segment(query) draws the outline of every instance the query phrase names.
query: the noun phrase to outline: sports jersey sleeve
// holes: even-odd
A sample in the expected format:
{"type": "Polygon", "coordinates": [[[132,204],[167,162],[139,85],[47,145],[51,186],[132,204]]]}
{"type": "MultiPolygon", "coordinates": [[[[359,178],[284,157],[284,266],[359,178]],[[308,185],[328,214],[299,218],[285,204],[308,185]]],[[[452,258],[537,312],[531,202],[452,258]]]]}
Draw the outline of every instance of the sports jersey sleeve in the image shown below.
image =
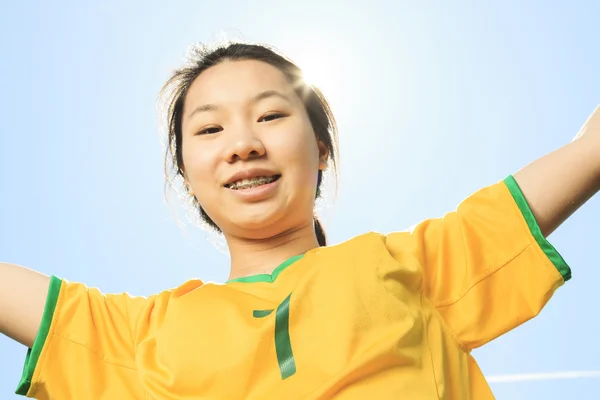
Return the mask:
{"type": "Polygon", "coordinates": [[[416,226],[409,234],[396,233],[387,236],[387,245],[392,254],[400,254],[408,249],[421,265],[423,273],[422,284],[423,296],[436,308],[449,330],[465,349],[472,349],[482,345],[536,316],[549,300],[557,288],[572,277],[570,268],[551,244],[545,239],[525,198],[514,178],[510,176],[503,181],[478,191],[461,203],[455,212],[449,213],[442,218],[427,220],[416,226]]]}
{"type": "Polygon", "coordinates": [[[89,288],[82,284],[65,281],[53,276],[50,284],[42,321],[33,346],[28,350],[22,377],[15,393],[40,399],[87,398],[90,393],[106,395],[102,398],[113,398],[110,393],[131,393],[133,398],[142,398],[136,382],[135,347],[136,330],[147,324],[149,313],[152,307],[152,298],[134,297],[127,294],[106,295],[95,289],[89,288]]]}

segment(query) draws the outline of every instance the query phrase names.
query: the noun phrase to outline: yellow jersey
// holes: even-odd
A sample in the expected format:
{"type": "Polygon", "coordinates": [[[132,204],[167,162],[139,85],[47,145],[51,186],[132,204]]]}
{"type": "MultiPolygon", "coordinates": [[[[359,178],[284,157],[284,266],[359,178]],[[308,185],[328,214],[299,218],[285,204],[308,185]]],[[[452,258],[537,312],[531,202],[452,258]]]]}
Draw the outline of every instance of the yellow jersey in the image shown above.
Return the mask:
{"type": "Polygon", "coordinates": [[[122,294],[106,295],[95,289],[52,277],[42,323],[34,344],[28,352],[22,378],[16,393],[40,399],[179,399],[334,399],[338,400],[391,399],[493,399],[492,392],[470,352],[537,315],[558,287],[570,278],[570,269],[551,244],[544,238],[514,178],[509,178],[476,192],[443,218],[426,220],[408,231],[388,234],[368,233],[337,245],[318,248],[284,262],[270,274],[251,276],[217,284],[191,280],[179,287],[145,298],[122,294]]]}

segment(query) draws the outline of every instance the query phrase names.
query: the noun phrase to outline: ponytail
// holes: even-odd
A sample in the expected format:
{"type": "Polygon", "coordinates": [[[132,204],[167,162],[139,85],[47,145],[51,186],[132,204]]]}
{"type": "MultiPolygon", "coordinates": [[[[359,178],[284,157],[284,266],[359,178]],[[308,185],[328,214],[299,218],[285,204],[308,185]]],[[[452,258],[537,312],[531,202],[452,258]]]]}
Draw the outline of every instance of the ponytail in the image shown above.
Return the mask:
{"type": "Polygon", "coordinates": [[[327,244],[327,239],[322,225],[319,220],[315,217],[314,218],[314,227],[319,246],[326,246],[327,244]]]}

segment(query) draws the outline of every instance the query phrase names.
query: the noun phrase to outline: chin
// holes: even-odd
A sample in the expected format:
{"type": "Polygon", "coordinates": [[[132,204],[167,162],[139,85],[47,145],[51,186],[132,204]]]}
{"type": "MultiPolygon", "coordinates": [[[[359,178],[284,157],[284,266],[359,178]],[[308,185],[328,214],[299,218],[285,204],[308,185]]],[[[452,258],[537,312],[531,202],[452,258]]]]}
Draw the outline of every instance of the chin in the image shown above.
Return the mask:
{"type": "Polygon", "coordinates": [[[229,232],[233,233],[236,236],[256,240],[267,239],[280,234],[289,229],[282,217],[272,212],[265,215],[266,214],[239,216],[237,218],[233,217],[228,220],[228,224],[230,227],[229,232]]]}
{"type": "Polygon", "coordinates": [[[273,236],[281,232],[276,232],[279,231],[285,230],[285,228],[281,226],[282,224],[278,222],[276,218],[265,218],[263,217],[259,219],[251,219],[240,221],[236,224],[236,228],[247,233],[255,238],[265,238],[273,236]]]}

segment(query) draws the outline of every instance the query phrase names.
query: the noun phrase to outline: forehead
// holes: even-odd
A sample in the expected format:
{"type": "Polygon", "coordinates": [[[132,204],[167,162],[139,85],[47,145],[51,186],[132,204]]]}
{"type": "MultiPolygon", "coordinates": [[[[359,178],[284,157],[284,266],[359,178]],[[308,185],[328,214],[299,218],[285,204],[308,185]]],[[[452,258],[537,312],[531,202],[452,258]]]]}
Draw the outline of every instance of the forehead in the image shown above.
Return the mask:
{"type": "Polygon", "coordinates": [[[185,109],[192,109],[201,104],[231,104],[243,102],[266,90],[276,90],[288,94],[293,94],[293,88],[283,73],[277,68],[265,62],[253,60],[244,60],[242,61],[227,61],[207,69],[196,78],[190,87],[187,94],[185,104],[185,109]]]}

